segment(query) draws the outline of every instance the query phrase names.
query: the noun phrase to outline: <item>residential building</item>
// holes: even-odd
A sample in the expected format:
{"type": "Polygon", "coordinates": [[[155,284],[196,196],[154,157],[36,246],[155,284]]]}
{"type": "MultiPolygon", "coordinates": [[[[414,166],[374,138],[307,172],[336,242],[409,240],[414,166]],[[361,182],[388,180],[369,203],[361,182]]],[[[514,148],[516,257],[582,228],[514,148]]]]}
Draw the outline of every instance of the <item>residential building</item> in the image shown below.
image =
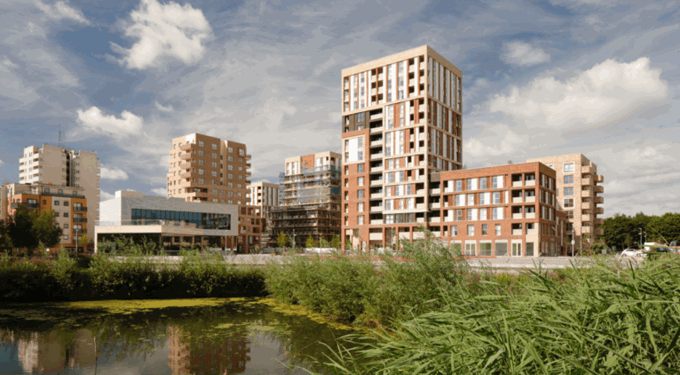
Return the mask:
{"type": "Polygon", "coordinates": [[[434,172],[453,171],[462,168],[462,71],[427,45],[342,70],[341,84],[342,122],[342,240],[345,249],[350,241],[352,247],[365,249],[369,246],[380,246],[384,241],[369,239],[370,235],[387,230],[407,230],[410,238],[417,227],[429,222],[429,189],[428,175],[434,172]]]}
{"type": "MultiPolygon", "coordinates": [[[[431,189],[430,212],[428,224],[429,229],[434,235],[450,244],[455,245],[467,256],[484,257],[510,256],[515,257],[537,257],[541,255],[552,256],[563,254],[565,242],[563,234],[564,222],[560,220],[555,193],[555,174],[554,170],[538,162],[434,173],[430,175],[431,189]]],[[[399,228],[395,234],[402,238],[413,239],[405,228],[399,228]]]]}
{"type": "Polygon", "coordinates": [[[9,216],[8,209],[8,195],[7,197],[8,192],[7,185],[3,185],[1,186],[0,187],[0,221],[5,221],[7,220],[9,216]]]}
{"type": "Polygon", "coordinates": [[[279,185],[266,182],[257,182],[248,186],[249,192],[249,205],[255,207],[255,212],[261,219],[262,228],[261,247],[267,246],[273,238],[273,223],[272,208],[279,206],[279,185]]]}
{"type": "Polygon", "coordinates": [[[58,146],[44,145],[40,149],[36,146],[30,146],[25,148],[19,164],[19,182],[23,184],[37,183],[42,184],[49,184],[79,188],[83,189],[83,194],[87,200],[90,214],[87,226],[87,233],[94,233],[94,221],[98,219],[100,195],[100,170],[101,164],[95,152],[79,151],[58,146]]]}
{"type": "Polygon", "coordinates": [[[340,177],[341,158],[340,154],[328,151],[314,154],[293,157],[285,159],[285,172],[280,174],[280,189],[279,202],[280,206],[272,209],[274,242],[276,236],[281,232],[285,233],[299,245],[304,245],[307,238],[311,237],[318,242],[322,238],[330,242],[333,236],[340,234],[340,177]]]}
{"type": "Polygon", "coordinates": [[[150,241],[157,244],[159,248],[167,250],[178,250],[182,246],[219,247],[224,243],[225,237],[235,237],[237,233],[239,212],[239,206],[235,204],[189,202],[182,198],[170,198],[155,196],[147,196],[135,191],[117,191],[114,198],[101,203],[101,220],[97,222],[95,229],[95,252],[99,251],[102,244],[113,246],[115,238],[128,238],[139,244],[150,241]]]}
{"type": "Polygon", "coordinates": [[[88,226],[92,216],[96,216],[88,206],[88,201],[83,188],[68,186],[45,184],[38,182],[27,184],[10,184],[6,186],[7,196],[5,209],[9,215],[14,215],[18,207],[22,206],[29,210],[35,210],[38,215],[45,210],[54,210],[56,225],[63,229],[60,244],[67,248],[74,248],[83,235],[90,233],[89,227],[94,228],[94,223],[88,226]]]}
{"type": "Polygon", "coordinates": [[[527,162],[540,162],[556,170],[558,205],[566,214],[567,226],[566,230],[569,237],[569,245],[567,252],[571,255],[571,240],[573,239],[576,251],[589,248],[597,237],[603,235],[604,231],[601,227],[604,223],[604,210],[603,206],[604,200],[603,176],[597,174],[597,166],[582,154],[574,154],[531,159],[527,162]]]}
{"type": "Polygon", "coordinates": [[[249,200],[247,187],[250,183],[251,155],[248,155],[245,144],[200,134],[195,133],[173,139],[169,162],[170,166],[167,178],[167,196],[181,198],[191,202],[230,204],[240,205],[239,213],[247,216],[239,219],[240,226],[237,232],[237,238],[227,238],[227,247],[246,253],[251,247],[260,243],[261,223],[253,209],[246,207],[249,200]]]}

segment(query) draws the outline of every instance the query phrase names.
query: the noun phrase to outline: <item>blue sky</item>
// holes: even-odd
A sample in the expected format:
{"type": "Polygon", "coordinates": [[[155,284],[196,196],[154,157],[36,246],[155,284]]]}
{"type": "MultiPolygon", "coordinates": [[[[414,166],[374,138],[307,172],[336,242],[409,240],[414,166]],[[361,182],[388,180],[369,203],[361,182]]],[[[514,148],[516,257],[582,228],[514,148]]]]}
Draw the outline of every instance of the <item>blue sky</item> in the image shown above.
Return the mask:
{"type": "Polygon", "coordinates": [[[464,163],[470,168],[524,161],[535,157],[582,153],[594,161],[605,178],[605,215],[680,211],[680,27],[680,1],[560,0],[538,1],[339,1],[335,2],[271,1],[188,1],[142,0],[104,1],[2,0],[0,8],[0,179],[18,181],[18,160],[25,146],[57,143],[59,129],[63,132],[62,144],[71,148],[97,151],[103,165],[101,187],[103,200],[119,189],[132,189],[153,194],[164,194],[168,154],[171,138],[195,132],[246,143],[252,156],[253,179],[276,182],[286,157],[340,148],[340,69],[427,44],[464,71],[464,163]]]}

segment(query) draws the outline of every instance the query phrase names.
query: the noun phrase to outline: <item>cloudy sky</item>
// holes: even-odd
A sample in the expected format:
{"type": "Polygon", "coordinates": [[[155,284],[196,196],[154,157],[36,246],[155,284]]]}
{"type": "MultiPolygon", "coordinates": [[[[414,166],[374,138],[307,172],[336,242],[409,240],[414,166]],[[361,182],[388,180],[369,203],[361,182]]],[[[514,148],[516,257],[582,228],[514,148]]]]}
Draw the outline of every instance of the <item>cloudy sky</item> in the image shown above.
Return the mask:
{"type": "Polygon", "coordinates": [[[555,0],[541,1],[332,1],[306,2],[298,1],[120,0],[0,0],[0,179],[18,182],[18,160],[25,146],[57,143],[60,129],[64,146],[97,151],[102,163],[102,198],[125,188],[163,195],[170,139],[195,132],[246,143],[252,157],[253,179],[276,182],[285,157],[329,150],[340,151],[340,69],[427,44],[464,71],[464,161],[468,168],[521,162],[534,157],[582,153],[594,161],[605,178],[605,215],[680,212],[680,1],[555,0]]]}

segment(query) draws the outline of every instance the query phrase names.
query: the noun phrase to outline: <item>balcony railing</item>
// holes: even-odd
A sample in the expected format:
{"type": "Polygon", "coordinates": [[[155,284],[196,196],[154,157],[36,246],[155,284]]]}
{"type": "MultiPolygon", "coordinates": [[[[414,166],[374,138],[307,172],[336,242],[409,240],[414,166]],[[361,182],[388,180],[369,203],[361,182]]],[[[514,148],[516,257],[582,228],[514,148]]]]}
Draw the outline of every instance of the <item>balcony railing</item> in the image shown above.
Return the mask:
{"type": "Polygon", "coordinates": [[[32,209],[39,209],[40,207],[41,206],[37,203],[12,203],[11,206],[12,209],[15,209],[19,207],[20,206],[24,206],[25,208],[32,209]]]}
{"type": "Polygon", "coordinates": [[[74,218],[73,221],[75,223],[87,223],[87,218],[74,218]]]}
{"type": "Polygon", "coordinates": [[[78,206],[74,206],[73,209],[74,212],[87,212],[87,207],[78,206]]]}

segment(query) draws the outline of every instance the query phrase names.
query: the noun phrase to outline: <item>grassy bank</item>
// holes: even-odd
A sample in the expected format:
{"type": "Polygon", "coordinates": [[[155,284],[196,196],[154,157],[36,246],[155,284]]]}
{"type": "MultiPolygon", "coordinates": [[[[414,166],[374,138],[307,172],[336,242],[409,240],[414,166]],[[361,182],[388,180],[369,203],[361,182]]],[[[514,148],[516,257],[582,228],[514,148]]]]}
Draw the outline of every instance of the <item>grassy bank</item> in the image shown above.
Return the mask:
{"type": "Polygon", "coordinates": [[[536,270],[520,276],[495,275],[490,272],[473,272],[459,255],[433,242],[405,244],[404,255],[412,261],[405,263],[394,262],[391,257],[383,257],[386,266],[376,273],[367,259],[360,257],[354,262],[342,257],[325,259],[294,259],[289,267],[268,267],[267,272],[267,287],[271,294],[282,301],[301,304],[315,311],[360,323],[382,323],[371,335],[360,334],[344,337],[346,346],[341,343],[325,366],[334,374],[655,374],[677,373],[680,366],[680,262],[677,257],[655,259],[635,268],[602,259],[590,267],[546,273],[536,270]]]}
{"type": "Polygon", "coordinates": [[[84,262],[73,259],[62,253],[55,259],[15,259],[4,255],[0,257],[0,301],[11,302],[32,302],[110,299],[136,299],[261,296],[266,294],[264,287],[264,276],[261,269],[237,267],[225,263],[221,255],[203,256],[194,251],[184,251],[182,262],[177,264],[156,264],[137,246],[131,245],[123,252],[115,255],[125,256],[124,260],[114,259],[109,255],[104,254],[93,257],[84,262]]]}

